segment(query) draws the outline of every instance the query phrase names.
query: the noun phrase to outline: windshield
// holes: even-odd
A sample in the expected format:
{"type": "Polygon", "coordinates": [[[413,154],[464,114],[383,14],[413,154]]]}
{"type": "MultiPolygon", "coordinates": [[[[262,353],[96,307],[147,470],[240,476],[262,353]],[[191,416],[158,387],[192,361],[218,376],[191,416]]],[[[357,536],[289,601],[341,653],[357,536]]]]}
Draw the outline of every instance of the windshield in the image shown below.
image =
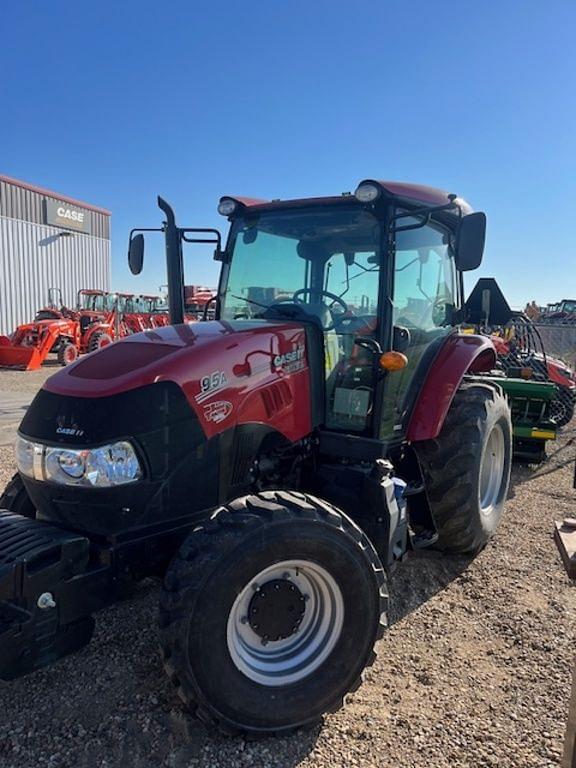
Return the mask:
{"type": "Polygon", "coordinates": [[[337,316],[345,312],[356,314],[376,311],[378,276],[377,260],[380,249],[381,224],[371,213],[360,209],[335,206],[309,211],[286,210],[239,220],[235,223],[232,235],[232,258],[225,291],[221,300],[221,317],[226,320],[259,317],[272,305],[281,312],[281,305],[298,305],[302,310],[320,318],[324,327],[329,327],[337,316]]]}
{"type": "Polygon", "coordinates": [[[85,293],[81,292],[79,296],[79,308],[81,309],[93,311],[103,311],[105,308],[105,301],[106,295],[101,293],[85,293]]]}

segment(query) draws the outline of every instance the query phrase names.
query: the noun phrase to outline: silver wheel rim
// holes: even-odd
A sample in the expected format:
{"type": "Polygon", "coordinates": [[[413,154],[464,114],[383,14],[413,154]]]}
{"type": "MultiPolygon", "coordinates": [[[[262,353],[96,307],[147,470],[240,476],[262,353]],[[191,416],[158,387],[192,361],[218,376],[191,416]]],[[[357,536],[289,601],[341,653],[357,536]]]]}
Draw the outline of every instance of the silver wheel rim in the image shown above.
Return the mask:
{"type": "Polygon", "coordinates": [[[499,503],[504,475],[506,452],[504,432],[500,424],[496,424],[491,431],[484,450],[481,462],[480,473],[479,495],[481,512],[486,515],[491,514],[495,507],[499,503]]]}
{"type": "Polygon", "coordinates": [[[334,579],[323,567],[313,562],[301,560],[286,560],[269,567],[259,573],[245,586],[236,599],[230,612],[227,624],[227,642],[230,655],[235,666],[252,681],[268,686],[281,686],[300,681],[315,671],[329,657],[341,634],[344,616],[344,603],[341,591],[334,579]],[[265,641],[252,628],[247,618],[249,606],[256,592],[269,582],[277,579],[286,580],[295,586],[304,598],[304,610],[298,629],[288,637],[275,641],[265,641]]]}

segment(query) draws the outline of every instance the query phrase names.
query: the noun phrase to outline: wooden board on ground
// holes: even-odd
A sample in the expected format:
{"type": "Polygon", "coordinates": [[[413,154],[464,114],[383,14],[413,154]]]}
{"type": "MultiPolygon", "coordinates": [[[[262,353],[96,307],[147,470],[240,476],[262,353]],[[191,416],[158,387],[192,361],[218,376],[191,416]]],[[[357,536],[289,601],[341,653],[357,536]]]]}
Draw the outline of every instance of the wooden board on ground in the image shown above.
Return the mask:
{"type": "Polygon", "coordinates": [[[565,519],[564,521],[555,523],[554,538],[561,555],[566,570],[570,579],[576,579],[576,520],[569,522],[565,519]]]}

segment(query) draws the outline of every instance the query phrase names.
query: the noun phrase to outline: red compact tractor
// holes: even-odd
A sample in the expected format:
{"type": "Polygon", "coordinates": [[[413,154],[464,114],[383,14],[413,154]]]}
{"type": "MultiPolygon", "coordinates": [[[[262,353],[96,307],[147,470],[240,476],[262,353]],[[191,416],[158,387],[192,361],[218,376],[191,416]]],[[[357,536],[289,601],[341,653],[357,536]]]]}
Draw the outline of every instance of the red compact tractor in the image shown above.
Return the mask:
{"type": "Polygon", "coordinates": [[[38,311],[33,322],[18,327],[11,338],[0,336],[0,367],[35,370],[40,368],[50,353],[56,353],[58,362],[64,366],[74,362],[80,354],[96,351],[129,334],[144,329],[135,321],[130,328],[124,319],[128,312],[133,313],[131,302],[134,297],[130,294],[113,294],[99,290],[83,289],[78,292],[77,309],[69,309],[63,305],[49,302],[48,306],[38,311]]]}
{"type": "MultiPolygon", "coordinates": [[[[282,734],[340,707],[347,692],[356,689],[386,627],[388,570],[410,552],[431,546],[448,553],[475,553],[495,532],[507,497],[512,449],[510,410],[498,384],[480,375],[495,367],[496,353],[489,337],[458,332],[463,317],[463,273],[480,266],[486,219],[454,195],[418,185],[366,180],[351,195],[272,202],[238,197],[222,197],[218,211],[231,222],[225,248],[217,230],[178,228],[171,208],[163,201],[171,325],[130,336],[55,374],[43,385],[21,423],[16,448],[18,471],[0,502],[0,679],[10,680],[38,669],[87,644],[93,632],[95,612],[119,598],[124,581],[157,575],[163,583],[159,615],[162,658],[179,697],[203,720],[230,732],[282,734]],[[183,242],[214,242],[222,266],[214,320],[184,324],[183,242]]],[[[129,259],[134,274],[142,269],[145,236],[132,232],[129,259]]]]}
{"type": "Polygon", "coordinates": [[[48,292],[48,304],[37,312],[32,322],[18,326],[12,337],[0,336],[0,367],[33,370],[39,369],[51,352],[56,352],[58,361],[63,366],[77,359],[80,334],[77,321],[77,313],[63,305],[61,290],[57,288],[50,288],[48,292]]]}
{"type": "Polygon", "coordinates": [[[80,353],[94,350],[102,346],[100,333],[106,333],[107,299],[109,294],[98,290],[84,289],[78,292],[77,309],[70,309],[63,305],[60,289],[50,288],[48,305],[37,312],[33,322],[19,326],[11,337],[0,336],[0,366],[25,370],[36,370],[40,368],[50,353],[56,353],[58,362],[63,366],[75,361],[80,353]]]}

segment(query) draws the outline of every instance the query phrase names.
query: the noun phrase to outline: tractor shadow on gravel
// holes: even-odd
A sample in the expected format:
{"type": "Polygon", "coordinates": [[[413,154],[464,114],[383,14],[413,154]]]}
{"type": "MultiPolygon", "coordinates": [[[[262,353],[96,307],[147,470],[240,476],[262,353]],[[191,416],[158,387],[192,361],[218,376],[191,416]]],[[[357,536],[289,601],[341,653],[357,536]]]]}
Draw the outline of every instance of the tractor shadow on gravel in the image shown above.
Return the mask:
{"type": "Polygon", "coordinates": [[[477,555],[447,555],[434,550],[423,550],[409,557],[402,563],[397,565],[392,572],[389,579],[390,602],[389,625],[393,626],[427,602],[436,594],[444,590],[466,570],[477,555]]]}

